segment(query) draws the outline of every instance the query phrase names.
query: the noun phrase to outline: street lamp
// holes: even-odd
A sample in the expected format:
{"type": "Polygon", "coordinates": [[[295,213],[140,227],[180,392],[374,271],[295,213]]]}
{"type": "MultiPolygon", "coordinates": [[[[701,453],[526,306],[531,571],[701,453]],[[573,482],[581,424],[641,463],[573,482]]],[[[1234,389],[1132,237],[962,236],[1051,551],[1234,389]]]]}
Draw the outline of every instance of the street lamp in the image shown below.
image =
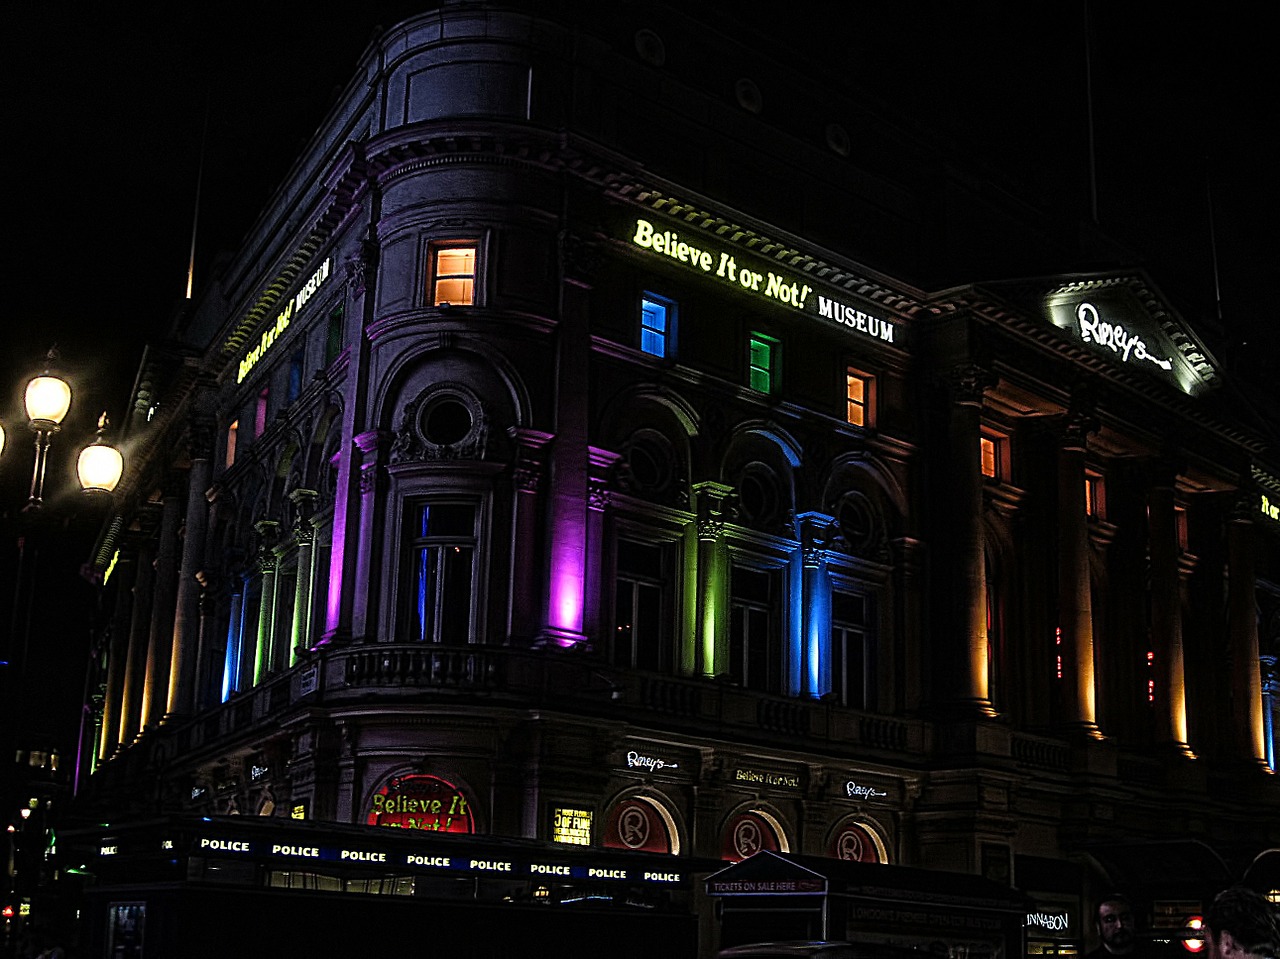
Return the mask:
{"type": "MultiPolygon", "coordinates": [[[[28,382],[25,392],[25,407],[30,427],[35,434],[35,459],[27,510],[39,510],[43,504],[42,495],[49,447],[54,433],[59,431],[61,423],[69,411],[72,394],[70,385],[47,367],[44,372],[34,377],[28,382]]],[[[47,357],[50,363],[56,359],[56,351],[51,349],[47,357]]]]}

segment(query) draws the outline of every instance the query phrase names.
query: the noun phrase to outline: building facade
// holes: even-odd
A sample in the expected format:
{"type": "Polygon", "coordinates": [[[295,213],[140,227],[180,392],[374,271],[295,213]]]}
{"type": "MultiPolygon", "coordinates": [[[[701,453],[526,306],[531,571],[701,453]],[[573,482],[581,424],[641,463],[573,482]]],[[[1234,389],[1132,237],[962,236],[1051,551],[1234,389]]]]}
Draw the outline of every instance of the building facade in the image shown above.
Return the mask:
{"type": "MultiPolygon", "coordinates": [[[[588,845],[672,856],[707,951],[718,941],[691,863],[743,859],[761,850],[967,874],[1015,887],[1036,902],[1027,950],[1067,953],[1085,946],[1090,896],[1120,880],[1140,885],[1151,912],[1202,899],[1279,841],[1275,665],[1280,637],[1280,450],[1198,338],[1144,273],[1123,265],[1078,272],[1087,257],[887,124],[850,137],[856,103],[725,37],[712,42],[675,13],[626,9],[599,34],[484,5],[451,3],[384,33],[242,247],[139,370],[118,511],[94,556],[116,608],[102,643],[95,770],[79,801],[117,817],[235,815],[588,845]]],[[[277,841],[279,864],[260,858],[269,887],[320,874],[277,841]]]]}

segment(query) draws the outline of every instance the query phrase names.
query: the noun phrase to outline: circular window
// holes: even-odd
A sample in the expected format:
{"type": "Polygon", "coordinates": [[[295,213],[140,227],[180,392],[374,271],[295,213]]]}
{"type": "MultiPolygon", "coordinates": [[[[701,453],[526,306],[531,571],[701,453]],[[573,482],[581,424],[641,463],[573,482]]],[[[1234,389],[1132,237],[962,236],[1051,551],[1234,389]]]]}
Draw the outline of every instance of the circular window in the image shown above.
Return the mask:
{"type": "Polygon", "coordinates": [[[760,90],[754,81],[746,78],[738,79],[735,88],[735,92],[738,103],[744,109],[753,114],[761,114],[763,107],[763,100],[760,90]]]}
{"type": "Polygon", "coordinates": [[[670,444],[662,434],[652,430],[639,430],[632,438],[625,452],[629,484],[634,491],[649,494],[656,494],[665,491],[672,481],[674,453],[670,444]]]}
{"type": "Polygon", "coordinates": [[[852,492],[844,495],[839,502],[836,513],[836,518],[842,536],[851,551],[863,552],[875,545],[878,537],[878,526],[875,512],[869,500],[862,493],[852,492]]]}
{"type": "Polygon", "coordinates": [[[642,29],[635,34],[635,48],[637,53],[644,62],[656,67],[662,67],[665,63],[665,46],[662,40],[654,31],[647,29],[642,29]]]}
{"type": "Polygon", "coordinates": [[[743,473],[738,486],[739,507],[742,518],[747,524],[755,526],[767,526],[774,522],[779,510],[781,499],[777,478],[764,464],[751,464],[743,473]]]}
{"type": "Polygon", "coordinates": [[[457,398],[449,396],[441,398],[427,405],[423,411],[421,419],[422,434],[430,442],[439,446],[446,446],[458,444],[470,434],[473,426],[473,420],[471,412],[466,405],[457,398]]]}

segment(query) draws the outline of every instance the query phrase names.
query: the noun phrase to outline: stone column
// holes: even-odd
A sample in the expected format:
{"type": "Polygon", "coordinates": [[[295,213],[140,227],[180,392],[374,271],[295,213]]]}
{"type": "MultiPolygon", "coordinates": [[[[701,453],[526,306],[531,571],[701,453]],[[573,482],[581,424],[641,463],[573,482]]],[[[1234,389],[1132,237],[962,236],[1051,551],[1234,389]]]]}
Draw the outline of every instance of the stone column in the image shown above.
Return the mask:
{"type": "Polygon", "coordinates": [[[697,515],[697,554],[696,577],[697,615],[696,630],[695,667],[697,675],[716,676],[729,670],[729,569],[723,541],[725,500],[732,492],[732,487],[713,481],[694,484],[693,490],[697,515]]]}
{"type": "Polygon", "coordinates": [[[266,679],[272,668],[273,662],[272,648],[274,629],[276,574],[278,562],[275,552],[275,546],[279,536],[279,523],[271,520],[261,520],[253,525],[259,535],[261,543],[257,558],[261,586],[256,639],[253,661],[253,685],[259,685],[266,679]]]}
{"type": "Polygon", "coordinates": [[[178,546],[181,506],[176,482],[171,482],[164,493],[156,558],[156,573],[152,604],[143,693],[141,722],[143,729],[159,721],[168,702],[172,635],[178,580],[178,546]]]}
{"type": "Polygon", "coordinates": [[[1088,433],[1097,428],[1096,421],[1086,413],[1071,413],[1064,422],[1058,454],[1058,627],[1061,631],[1064,687],[1062,719],[1067,726],[1094,738],[1100,737],[1096,721],[1096,704],[1089,535],[1085,487],[1085,459],[1088,433]]]}
{"type": "Polygon", "coordinates": [[[380,560],[377,536],[379,527],[378,514],[382,481],[385,474],[385,461],[390,435],[384,431],[372,430],[356,436],[353,442],[360,452],[360,498],[356,564],[354,568],[352,582],[355,595],[351,604],[351,635],[357,639],[371,639],[377,628],[377,596],[380,560]]]}
{"type": "Polygon", "coordinates": [[[132,590],[132,604],[119,718],[118,742],[127,746],[141,731],[142,704],[155,573],[154,561],[155,551],[154,531],[156,520],[155,507],[143,505],[138,512],[141,531],[138,535],[136,550],[136,573],[132,590]]]}
{"type": "Polygon", "coordinates": [[[589,307],[591,287],[585,276],[592,271],[590,246],[573,234],[563,233],[557,238],[562,272],[556,336],[558,378],[555,399],[556,438],[550,449],[553,481],[546,499],[549,577],[546,619],[538,644],[571,648],[584,640],[584,617],[587,570],[588,501],[590,470],[588,439],[589,397],[589,374],[591,363],[589,307]]]}
{"type": "Polygon", "coordinates": [[[511,533],[510,567],[511,597],[509,609],[508,640],[528,643],[537,631],[542,613],[539,590],[540,582],[539,517],[541,505],[540,494],[545,484],[545,451],[552,438],[551,434],[516,427],[511,433],[517,445],[517,459],[515,471],[511,533]]]}
{"type": "Polygon", "coordinates": [[[197,578],[203,567],[209,508],[207,497],[211,477],[212,424],[194,423],[189,428],[188,440],[191,454],[191,465],[188,476],[185,527],[177,586],[175,614],[171,643],[169,693],[166,708],[168,716],[191,713],[194,701],[194,682],[197,654],[199,623],[199,599],[202,588],[197,578]]]}
{"type": "Polygon", "coordinates": [[[1246,491],[1239,498],[1228,521],[1228,651],[1230,684],[1229,715],[1232,742],[1239,759],[1264,765],[1266,754],[1262,708],[1262,693],[1255,569],[1255,532],[1252,518],[1257,496],[1246,491]]]}
{"type": "Polygon", "coordinates": [[[802,655],[799,671],[799,695],[817,698],[833,691],[836,678],[832,671],[831,589],[826,575],[826,554],[833,520],[831,516],[818,512],[805,512],[798,517],[801,537],[802,587],[802,655]]]}
{"type": "Polygon", "coordinates": [[[107,655],[107,675],[100,733],[97,752],[100,759],[110,758],[119,742],[120,723],[126,675],[127,657],[131,632],[130,623],[133,607],[133,590],[137,575],[136,549],[133,543],[127,541],[121,545],[113,576],[116,582],[116,597],[109,629],[110,640],[107,655]]]}
{"type": "Polygon", "coordinates": [[[952,505],[948,510],[954,546],[951,575],[955,582],[953,621],[945,627],[940,641],[953,643],[953,653],[940,661],[950,666],[951,676],[943,676],[943,704],[973,716],[994,716],[989,697],[989,677],[984,524],[984,484],[981,467],[981,422],[984,391],[995,383],[995,376],[983,367],[971,364],[954,368],[950,378],[951,396],[947,483],[952,505]],[[955,631],[951,639],[944,636],[947,629],[955,631]]]}
{"type": "Polygon", "coordinates": [[[613,467],[621,457],[615,453],[593,447],[589,450],[591,469],[588,496],[588,503],[584,592],[585,597],[583,623],[584,632],[603,648],[607,647],[609,640],[600,621],[602,573],[605,563],[604,527],[606,510],[609,502],[609,477],[613,467]]]}
{"type": "Polygon", "coordinates": [[[298,661],[300,649],[309,649],[313,644],[310,634],[313,572],[313,550],[316,532],[312,519],[314,508],[318,493],[308,489],[296,489],[288,496],[295,506],[296,516],[292,532],[297,551],[297,569],[288,661],[291,666],[298,661]]]}
{"type": "Polygon", "coordinates": [[[352,632],[353,605],[357,594],[353,584],[360,561],[356,540],[361,516],[359,507],[361,475],[354,437],[364,430],[370,363],[370,344],[364,330],[373,317],[379,249],[372,225],[379,215],[380,197],[375,188],[369,191],[370,238],[363,242],[359,253],[347,263],[350,314],[351,320],[347,338],[348,360],[342,418],[339,428],[343,442],[338,455],[325,612],[323,642],[350,640],[352,632]]]}
{"type": "Polygon", "coordinates": [[[1183,755],[1192,755],[1188,744],[1181,602],[1181,580],[1175,494],[1177,466],[1167,463],[1154,464],[1151,485],[1148,491],[1148,509],[1151,592],[1151,628],[1157,675],[1156,698],[1156,730],[1158,741],[1170,746],[1183,755]]]}

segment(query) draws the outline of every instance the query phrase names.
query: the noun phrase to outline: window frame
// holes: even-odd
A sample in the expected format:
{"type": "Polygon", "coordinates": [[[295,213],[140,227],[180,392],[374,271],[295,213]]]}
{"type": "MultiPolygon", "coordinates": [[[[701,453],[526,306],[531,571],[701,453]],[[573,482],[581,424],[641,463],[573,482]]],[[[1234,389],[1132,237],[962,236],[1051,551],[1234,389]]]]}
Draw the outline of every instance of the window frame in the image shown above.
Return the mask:
{"type": "Polygon", "coordinates": [[[657,540],[630,530],[621,530],[613,537],[612,616],[613,627],[608,654],[611,665],[619,668],[640,669],[657,672],[670,672],[674,646],[674,608],[677,559],[674,542],[657,540]],[[630,584],[631,626],[634,631],[639,589],[649,586],[656,594],[654,633],[651,637],[644,637],[633,631],[630,635],[626,657],[620,655],[620,633],[623,627],[620,595],[625,584],[630,584]],[[620,546],[625,543],[657,551],[658,569],[656,574],[633,570],[622,570],[620,546]],[[645,656],[643,646],[651,647],[645,656]]]}
{"type": "Polygon", "coordinates": [[[754,392],[763,396],[772,396],[777,394],[780,377],[781,353],[781,341],[759,330],[752,330],[748,336],[746,360],[747,366],[747,386],[754,392]],[[756,361],[757,345],[767,350],[767,366],[760,366],[756,361]],[[763,376],[765,383],[763,390],[757,384],[758,376],[763,376]]]}
{"type": "Polygon", "coordinates": [[[730,676],[745,689],[769,695],[787,695],[788,664],[786,660],[787,594],[786,566],[754,563],[746,555],[732,557],[729,564],[728,603],[728,664],[730,676]],[[753,655],[752,629],[746,615],[752,612],[765,612],[767,616],[764,640],[764,684],[757,682],[758,670],[752,668],[760,654],[753,655]],[[740,574],[744,572],[768,577],[770,594],[764,601],[735,592],[735,585],[740,574]],[[743,616],[744,632],[739,636],[738,623],[740,612],[743,616]]]}
{"type": "Polygon", "coordinates": [[[404,499],[402,514],[401,572],[398,578],[404,593],[400,606],[402,622],[399,632],[405,642],[455,647],[483,642],[479,632],[478,586],[481,568],[483,504],[478,497],[445,493],[439,495],[413,495],[404,499]],[[434,584],[420,584],[423,560],[425,551],[441,551],[462,545],[469,546],[471,551],[466,588],[468,599],[466,605],[465,644],[450,637],[457,632],[457,627],[448,623],[444,614],[443,591],[448,589],[441,571],[445,565],[437,563],[433,568],[434,584]],[[421,509],[439,506],[465,506],[471,510],[471,531],[469,536],[457,533],[419,534],[414,529],[421,523],[421,509]],[[435,603],[430,604],[432,614],[429,620],[423,615],[422,599],[426,589],[434,594],[435,603]]]}
{"type": "Polygon", "coordinates": [[[1008,482],[1010,465],[1009,460],[1009,441],[1008,436],[983,426],[980,431],[979,444],[979,463],[981,475],[985,481],[996,483],[1008,482]],[[989,473],[986,465],[985,444],[990,444],[992,451],[992,469],[989,473]]]}
{"type": "Polygon", "coordinates": [[[638,329],[639,349],[646,354],[657,359],[674,359],[678,314],[678,301],[646,289],[640,297],[640,312],[638,329]],[[650,304],[663,311],[663,326],[660,330],[647,323],[650,304]],[[656,352],[646,347],[646,340],[650,337],[654,338],[661,344],[661,352],[656,352]]]}
{"type": "Polygon", "coordinates": [[[847,364],[845,370],[845,421],[847,425],[866,430],[874,429],[876,417],[876,377],[851,364],[847,364]],[[862,384],[862,402],[855,401],[850,395],[850,385],[855,379],[862,384]],[[862,422],[856,422],[852,417],[855,408],[861,411],[862,422]]]}
{"type": "Polygon", "coordinates": [[[427,308],[442,309],[479,306],[482,301],[482,243],[479,236],[434,239],[427,244],[427,278],[425,286],[427,308]],[[440,273],[440,254],[463,249],[472,250],[471,273],[440,273]],[[441,281],[456,281],[470,279],[470,299],[465,302],[441,299],[437,292],[441,281]]]}

